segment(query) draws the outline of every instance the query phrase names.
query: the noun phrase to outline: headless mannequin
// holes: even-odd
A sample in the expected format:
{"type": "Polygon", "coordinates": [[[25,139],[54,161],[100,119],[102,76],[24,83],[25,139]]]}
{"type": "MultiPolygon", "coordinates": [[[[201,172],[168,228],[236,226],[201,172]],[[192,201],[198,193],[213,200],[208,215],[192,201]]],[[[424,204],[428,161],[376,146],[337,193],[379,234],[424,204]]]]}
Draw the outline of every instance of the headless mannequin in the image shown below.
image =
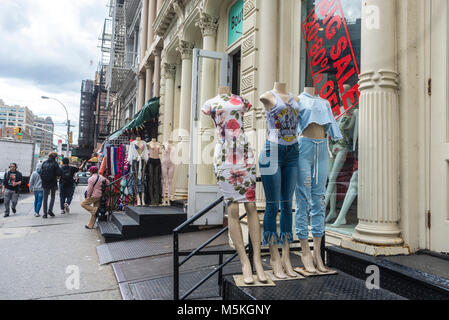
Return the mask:
{"type": "Polygon", "coordinates": [[[173,162],[171,157],[171,153],[173,148],[173,142],[174,141],[170,140],[162,145],[163,155],[162,165],[163,185],[163,205],[169,205],[169,200],[173,200],[173,179],[175,166],[173,162]]]}
{"type": "MultiPolygon", "coordinates": [[[[300,240],[301,250],[302,250],[301,259],[304,266],[307,272],[312,273],[316,273],[316,269],[323,272],[327,272],[328,270],[324,265],[321,255],[321,247],[322,237],[313,237],[313,247],[314,249],[312,254],[309,246],[308,239],[300,240]]],[[[312,123],[303,131],[302,136],[307,138],[316,139],[325,139],[325,131],[324,126],[312,123]]],[[[311,87],[305,87],[304,92],[309,94],[315,97],[315,88],[311,87]]]]}
{"type": "MultiPolygon", "coordinates": [[[[337,227],[346,224],[346,216],[353,202],[357,196],[358,192],[358,170],[355,170],[351,178],[349,187],[347,192],[340,212],[336,220],[332,225],[337,227]]],[[[353,152],[355,152],[358,139],[358,114],[359,110],[357,109],[353,111],[353,116],[355,119],[353,145],[353,152]]]]}
{"type": "MultiPolygon", "coordinates": [[[[273,274],[280,279],[286,279],[287,275],[291,277],[297,277],[297,273],[293,269],[290,259],[290,246],[288,241],[284,241],[282,248],[282,259],[279,253],[278,246],[272,243],[274,239],[270,242],[269,248],[271,257],[270,262],[273,270],[273,274]]],[[[285,83],[275,82],[273,90],[284,102],[289,100],[290,96],[287,90],[287,84],[285,83]]],[[[266,92],[260,96],[260,100],[264,105],[265,109],[269,112],[276,104],[276,99],[271,92],[266,92]]],[[[299,103],[299,98],[294,95],[294,99],[299,103]]]]}
{"type": "Polygon", "coordinates": [[[147,144],[149,152],[149,157],[153,159],[160,159],[159,150],[160,152],[161,145],[157,142],[155,138],[151,138],[153,139],[148,143],[147,144]]]}
{"type": "Polygon", "coordinates": [[[148,188],[149,197],[150,205],[159,205],[160,201],[159,196],[160,198],[160,192],[158,186],[160,187],[162,182],[162,165],[160,160],[160,156],[161,144],[154,138],[146,144],[149,152],[149,183],[147,184],[148,188]],[[159,166],[159,170],[154,169],[154,160],[158,160],[159,166]]]}
{"type": "MultiPolygon", "coordinates": [[[[230,236],[238,254],[242,267],[243,279],[246,284],[250,284],[254,283],[251,264],[246,252],[239,217],[239,203],[231,202],[228,206],[227,210],[228,214],[228,228],[230,236]]],[[[267,279],[263,269],[261,258],[261,242],[260,223],[255,202],[250,202],[248,203],[244,203],[245,209],[247,213],[247,218],[249,233],[254,251],[253,256],[257,277],[260,282],[267,282],[267,279]]],[[[231,95],[230,87],[220,87],[218,90],[218,95],[231,95]]]]}
{"type": "MultiPolygon", "coordinates": [[[[330,162],[329,181],[328,186],[326,191],[325,204],[326,208],[329,203],[330,207],[329,213],[325,221],[329,222],[337,217],[336,206],[336,201],[337,195],[336,184],[338,176],[340,172],[346,161],[348,153],[351,151],[350,146],[342,142],[337,142],[337,144],[333,147],[337,149],[334,155],[334,157],[330,162]]],[[[339,125],[341,130],[347,141],[352,140],[352,136],[347,138],[347,132],[355,127],[356,118],[354,114],[353,110],[349,111],[349,112],[352,114],[349,116],[344,116],[339,119],[339,125]]],[[[345,83],[344,88],[347,92],[351,87],[345,83]]]]}
{"type": "MultiPolygon", "coordinates": [[[[137,148],[137,153],[141,156],[145,151],[144,145],[145,143],[146,142],[142,141],[141,137],[136,137],[136,140],[132,143],[136,145],[137,145],[138,149],[137,148]]],[[[143,193],[137,192],[137,206],[146,206],[144,198],[143,193]]],[[[141,173],[142,177],[144,176],[143,172],[145,172],[145,167],[143,167],[141,173]]],[[[136,181],[137,179],[137,174],[136,176],[136,181]]],[[[143,180],[142,178],[142,182],[143,184],[143,180]]]]}

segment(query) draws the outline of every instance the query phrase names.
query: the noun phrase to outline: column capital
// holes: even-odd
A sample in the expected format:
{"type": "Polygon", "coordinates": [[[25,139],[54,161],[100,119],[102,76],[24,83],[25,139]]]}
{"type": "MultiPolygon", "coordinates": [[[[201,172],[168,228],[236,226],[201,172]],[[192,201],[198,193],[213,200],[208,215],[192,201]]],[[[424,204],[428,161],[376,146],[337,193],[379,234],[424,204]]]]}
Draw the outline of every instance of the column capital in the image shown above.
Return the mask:
{"type": "Polygon", "coordinates": [[[153,69],[154,65],[154,62],[152,61],[147,61],[145,64],[145,70],[149,69],[153,69]]]}
{"type": "Polygon", "coordinates": [[[212,16],[204,12],[201,12],[199,17],[195,24],[195,26],[199,27],[201,30],[203,37],[210,36],[215,36],[218,29],[218,26],[219,18],[215,16],[212,16]]]}
{"type": "Polygon", "coordinates": [[[370,70],[363,72],[359,74],[359,91],[361,92],[365,90],[372,89],[387,89],[389,88],[395,90],[399,90],[399,74],[393,70],[381,69],[377,71],[370,70]]]}
{"type": "Polygon", "coordinates": [[[161,56],[161,52],[162,50],[158,48],[155,49],[151,52],[153,56],[159,56],[159,57],[161,56]]]}
{"type": "Polygon", "coordinates": [[[182,54],[181,55],[182,60],[188,59],[192,59],[194,44],[190,42],[183,40],[179,39],[178,47],[175,49],[182,54]]]}
{"type": "Polygon", "coordinates": [[[164,78],[167,79],[174,79],[176,74],[176,66],[175,64],[165,63],[163,64],[164,78]]]}
{"type": "Polygon", "coordinates": [[[138,74],[138,79],[141,80],[145,79],[145,75],[141,73],[138,74]]]}

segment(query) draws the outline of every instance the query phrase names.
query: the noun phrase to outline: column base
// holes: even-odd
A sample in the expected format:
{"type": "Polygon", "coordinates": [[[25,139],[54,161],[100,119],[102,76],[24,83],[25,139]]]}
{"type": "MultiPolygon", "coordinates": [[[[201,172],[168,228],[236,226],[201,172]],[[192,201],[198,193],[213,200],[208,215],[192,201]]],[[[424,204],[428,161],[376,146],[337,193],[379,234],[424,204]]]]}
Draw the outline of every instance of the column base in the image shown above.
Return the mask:
{"type": "Polygon", "coordinates": [[[352,237],[355,241],[364,243],[372,245],[389,246],[396,246],[400,245],[404,242],[400,235],[401,232],[398,227],[396,223],[376,223],[364,221],[360,221],[358,225],[356,226],[355,231],[352,237]]]}
{"type": "Polygon", "coordinates": [[[352,239],[342,239],[340,247],[361,253],[373,256],[386,256],[403,255],[407,255],[411,254],[410,248],[407,245],[403,246],[384,246],[368,244],[359,242],[352,239]]]}

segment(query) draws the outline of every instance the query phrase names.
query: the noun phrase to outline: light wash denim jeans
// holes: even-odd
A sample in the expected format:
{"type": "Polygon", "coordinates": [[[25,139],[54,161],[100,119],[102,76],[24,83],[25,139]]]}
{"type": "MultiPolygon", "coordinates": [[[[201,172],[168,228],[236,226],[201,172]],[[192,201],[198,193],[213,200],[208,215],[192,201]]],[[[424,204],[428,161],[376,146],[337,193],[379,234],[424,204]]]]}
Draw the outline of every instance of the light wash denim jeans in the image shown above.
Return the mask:
{"type": "Polygon", "coordinates": [[[301,137],[299,142],[298,178],[295,191],[296,201],[296,208],[295,221],[296,233],[299,239],[303,240],[308,238],[308,218],[310,214],[311,229],[313,237],[322,237],[324,233],[325,206],[324,202],[326,189],[325,187],[327,178],[329,161],[327,139],[313,139],[301,137]]]}
{"type": "Polygon", "coordinates": [[[38,190],[40,191],[34,191],[34,195],[35,199],[34,204],[34,210],[36,214],[39,214],[40,211],[42,206],[43,198],[43,190],[38,190]]]}
{"type": "Polygon", "coordinates": [[[285,243],[285,238],[290,244],[293,240],[292,225],[292,202],[295,185],[297,180],[298,166],[298,143],[289,146],[281,145],[267,141],[265,146],[260,155],[259,164],[266,200],[266,206],[263,224],[263,245],[269,245],[272,238],[274,237],[273,243],[281,245],[285,243]],[[279,205],[281,209],[280,222],[280,236],[277,232],[277,217],[279,210],[279,205]]]}

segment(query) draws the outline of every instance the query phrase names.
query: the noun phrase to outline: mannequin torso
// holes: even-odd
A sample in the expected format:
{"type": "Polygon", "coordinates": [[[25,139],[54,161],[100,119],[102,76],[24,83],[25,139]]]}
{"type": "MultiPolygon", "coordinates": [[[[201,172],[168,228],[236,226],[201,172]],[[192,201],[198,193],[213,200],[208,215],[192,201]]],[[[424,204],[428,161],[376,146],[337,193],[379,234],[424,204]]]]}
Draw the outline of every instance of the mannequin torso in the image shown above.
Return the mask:
{"type": "Polygon", "coordinates": [[[161,145],[153,138],[147,145],[149,150],[149,157],[152,159],[160,159],[159,153],[161,145]]]}
{"type": "MultiPolygon", "coordinates": [[[[307,138],[318,139],[324,139],[325,137],[325,133],[324,126],[319,125],[315,123],[312,123],[303,131],[302,136],[303,136],[307,138]]],[[[315,88],[311,87],[305,87],[303,91],[313,96],[315,96],[315,88]]]]}
{"type": "MultiPolygon", "coordinates": [[[[264,105],[265,109],[269,112],[271,108],[275,106],[276,102],[276,97],[270,92],[266,92],[260,96],[260,100],[264,105]]],[[[284,102],[288,101],[290,97],[288,92],[287,91],[286,87],[286,83],[282,83],[276,82],[274,85],[273,92],[274,90],[284,102]]],[[[299,103],[299,98],[295,96],[294,97],[297,103],[298,101],[299,103]]]]}

